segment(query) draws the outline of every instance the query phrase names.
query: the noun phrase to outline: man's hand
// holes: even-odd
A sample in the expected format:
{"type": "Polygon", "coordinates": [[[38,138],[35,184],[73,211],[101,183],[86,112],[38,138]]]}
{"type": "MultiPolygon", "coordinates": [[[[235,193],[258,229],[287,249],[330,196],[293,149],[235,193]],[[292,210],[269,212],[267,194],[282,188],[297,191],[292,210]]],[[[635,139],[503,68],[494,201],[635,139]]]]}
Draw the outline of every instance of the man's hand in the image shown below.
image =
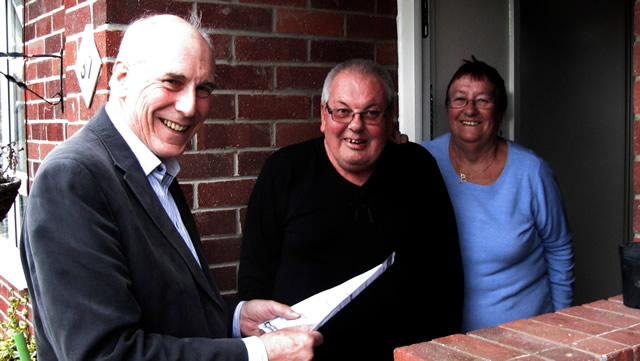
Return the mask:
{"type": "Polygon", "coordinates": [[[253,300],[245,303],[240,312],[240,329],[242,336],[259,336],[263,333],[258,327],[258,325],[266,321],[279,316],[289,319],[296,319],[301,316],[288,306],[274,301],[264,300],[253,300]]]}
{"type": "Polygon", "coordinates": [[[314,353],[314,348],[323,343],[323,336],[317,331],[311,331],[312,326],[308,326],[299,326],[291,327],[265,334],[260,337],[266,349],[269,361],[308,361],[313,359],[314,353]]]}
{"type": "Polygon", "coordinates": [[[303,361],[312,360],[314,354],[313,349],[322,343],[323,339],[322,335],[317,331],[311,331],[312,326],[296,326],[265,334],[257,326],[266,321],[279,316],[289,319],[296,319],[301,316],[288,306],[274,301],[260,300],[253,300],[245,303],[240,312],[240,328],[243,336],[260,336],[267,352],[269,361],[289,361],[298,360],[303,361]]]}

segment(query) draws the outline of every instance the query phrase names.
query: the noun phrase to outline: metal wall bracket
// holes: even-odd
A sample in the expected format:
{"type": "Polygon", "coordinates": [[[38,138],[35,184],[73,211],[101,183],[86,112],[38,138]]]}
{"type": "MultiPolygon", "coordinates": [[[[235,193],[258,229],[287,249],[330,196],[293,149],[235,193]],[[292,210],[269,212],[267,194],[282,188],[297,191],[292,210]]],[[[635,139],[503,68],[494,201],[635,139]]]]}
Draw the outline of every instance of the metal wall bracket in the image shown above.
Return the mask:
{"type": "Polygon", "coordinates": [[[16,58],[20,57],[29,59],[34,58],[60,58],[60,87],[59,91],[52,97],[58,97],[57,101],[53,102],[49,101],[39,94],[38,94],[28,87],[24,82],[19,80],[8,74],[1,72],[0,73],[6,77],[8,81],[15,83],[18,87],[22,88],[36,96],[47,103],[54,106],[60,104],[62,113],[64,113],[63,92],[63,50],[62,48],[58,54],[39,54],[31,55],[22,53],[12,52],[0,52],[0,58],[11,57],[16,58]]]}

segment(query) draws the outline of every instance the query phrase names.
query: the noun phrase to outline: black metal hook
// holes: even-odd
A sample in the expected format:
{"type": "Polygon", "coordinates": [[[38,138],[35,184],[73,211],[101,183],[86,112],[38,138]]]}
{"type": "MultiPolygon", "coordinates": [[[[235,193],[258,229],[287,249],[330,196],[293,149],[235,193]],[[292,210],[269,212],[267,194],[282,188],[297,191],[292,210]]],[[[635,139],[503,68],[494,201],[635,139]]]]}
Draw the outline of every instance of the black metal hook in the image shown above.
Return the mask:
{"type": "Polygon", "coordinates": [[[61,112],[64,113],[63,92],[63,49],[61,49],[59,54],[33,54],[31,55],[22,53],[14,52],[0,52],[0,58],[8,57],[12,57],[33,58],[52,57],[60,59],[60,91],[53,95],[53,97],[60,97],[56,102],[52,102],[46,99],[31,89],[23,82],[8,74],[1,72],[0,73],[6,77],[8,81],[15,83],[19,87],[24,89],[35,95],[40,99],[44,101],[48,104],[54,106],[60,104],[61,108],[61,112]]]}

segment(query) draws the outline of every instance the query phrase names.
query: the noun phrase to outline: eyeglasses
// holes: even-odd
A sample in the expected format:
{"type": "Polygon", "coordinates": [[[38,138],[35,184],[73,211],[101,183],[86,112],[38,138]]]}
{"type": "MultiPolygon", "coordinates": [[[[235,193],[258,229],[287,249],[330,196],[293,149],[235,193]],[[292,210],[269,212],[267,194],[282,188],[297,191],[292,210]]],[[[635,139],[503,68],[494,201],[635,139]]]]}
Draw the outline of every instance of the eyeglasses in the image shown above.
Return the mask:
{"type": "Polygon", "coordinates": [[[331,116],[334,121],[339,123],[346,124],[350,123],[354,118],[356,114],[359,114],[363,122],[368,125],[378,125],[382,123],[382,121],[388,112],[388,108],[383,112],[376,110],[367,110],[356,112],[351,109],[347,108],[337,108],[331,109],[327,103],[325,106],[328,112],[331,116]]]}
{"type": "Polygon", "coordinates": [[[476,108],[481,109],[488,109],[493,108],[495,104],[492,99],[488,98],[479,97],[475,99],[469,99],[465,97],[456,97],[450,100],[449,105],[451,108],[458,109],[466,107],[470,100],[476,108]]]}

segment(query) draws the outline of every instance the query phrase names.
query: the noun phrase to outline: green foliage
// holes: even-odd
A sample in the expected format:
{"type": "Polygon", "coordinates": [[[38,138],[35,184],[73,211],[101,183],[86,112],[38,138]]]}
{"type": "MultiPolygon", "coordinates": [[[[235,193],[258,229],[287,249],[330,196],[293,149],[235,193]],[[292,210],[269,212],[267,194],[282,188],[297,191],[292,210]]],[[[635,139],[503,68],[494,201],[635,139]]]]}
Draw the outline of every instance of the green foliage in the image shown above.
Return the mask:
{"type": "Polygon", "coordinates": [[[14,290],[10,290],[11,295],[8,300],[9,307],[6,311],[7,320],[0,323],[0,360],[5,361],[20,361],[18,350],[14,337],[17,332],[22,332],[26,341],[31,360],[36,361],[36,355],[35,338],[30,335],[28,324],[19,318],[27,320],[27,309],[26,305],[28,301],[26,296],[23,298],[16,294],[14,290]]]}

